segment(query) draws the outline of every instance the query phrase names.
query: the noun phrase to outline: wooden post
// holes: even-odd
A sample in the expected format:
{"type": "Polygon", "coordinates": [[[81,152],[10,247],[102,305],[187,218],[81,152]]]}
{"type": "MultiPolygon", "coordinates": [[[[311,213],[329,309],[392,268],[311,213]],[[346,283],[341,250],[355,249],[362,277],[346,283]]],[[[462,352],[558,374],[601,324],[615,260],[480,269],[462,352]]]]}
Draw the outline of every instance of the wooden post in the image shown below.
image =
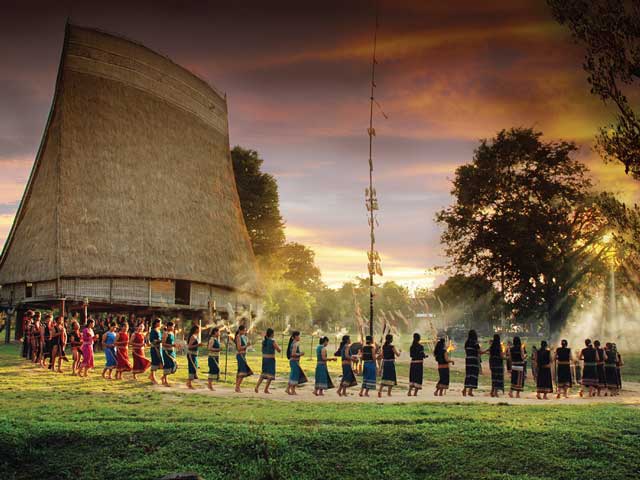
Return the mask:
{"type": "Polygon", "coordinates": [[[7,316],[5,328],[5,344],[9,344],[11,341],[10,334],[11,336],[11,324],[12,316],[17,314],[17,309],[13,309],[13,314],[11,314],[8,310],[7,312],[7,316]]]}
{"type": "Polygon", "coordinates": [[[62,298],[61,301],[61,315],[64,319],[65,315],[65,303],[66,299],[64,298],[62,298]]]}

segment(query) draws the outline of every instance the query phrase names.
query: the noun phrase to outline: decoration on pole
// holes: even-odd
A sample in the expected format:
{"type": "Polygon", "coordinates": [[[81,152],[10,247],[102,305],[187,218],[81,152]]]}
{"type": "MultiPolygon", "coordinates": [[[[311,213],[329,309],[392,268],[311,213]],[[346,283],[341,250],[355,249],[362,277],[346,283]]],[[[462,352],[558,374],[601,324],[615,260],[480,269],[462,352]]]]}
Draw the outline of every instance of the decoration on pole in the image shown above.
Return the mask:
{"type": "Polygon", "coordinates": [[[367,131],[369,138],[369,187],[365,189],[365,203],[367,211],[369,228],[370,228],[370,247],[367,254],[368,258],[369,286],[370,309],[369,322],[369,334],[373,336],[374,322],[374,306],[375,286],[374,279],[375,275],[383,276],[380,256],[375,247],[375,228],[378,224],[376,212],[379,210],[377,194],[373,184],[373,137],[377,135],[373,123],[373,116],[374,104],[379,108],[384,118],[388,118],[386,114],[381,109],[379,104],[375,99],[374,91],[376,87],[375,78],[377,36],[379,23],[378,5],[376,1],[376,11],[373,48],[370,93],[370,116],[369,127],[367,131]]]}

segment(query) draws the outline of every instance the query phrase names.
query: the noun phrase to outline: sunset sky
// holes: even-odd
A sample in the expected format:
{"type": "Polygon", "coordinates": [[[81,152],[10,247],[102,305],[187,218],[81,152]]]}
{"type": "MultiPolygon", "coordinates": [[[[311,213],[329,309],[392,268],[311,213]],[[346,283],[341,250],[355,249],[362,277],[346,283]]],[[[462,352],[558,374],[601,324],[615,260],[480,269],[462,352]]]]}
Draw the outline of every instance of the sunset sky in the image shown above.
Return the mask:
{"type": "MultiPolygon", "coordinates": [[[[103,29],[138,41],[193,71],[228,95],[231,144],[256,149],[265,160],[264,169],[277,177],[288,239],[314,247],[325,281],[332,286],[366,273],[367,223],[363,197],[367,181],[369,75],[374,21],[372,1],[219,2],[177,1],[167,2],[64,2],[4,1],[0,26],[0,244],[4,243],[27,180],[50,107],[66,18],[77,24],[103,29]]],[[[449,191],[456,166],[470,161],[477,142],[511,126],[534,126],[549,139],[575,140],[582,147],[578,155],[589,164],[598,188],[616,191],[625,202],[640,202],[640,184],[625,176],[622,167],[603,164],[590,149],[597,126],[613,120],[613,112],[589,94],[580,48],[572,44],[567,32],[555,23],[543,1],[453,1],[447,2],[425,1],[382,1],[379,33],[377,97],[389,119],[376,116],[375,177],[380,206],[378,242],[386,278],[411,286],[430,285],[443,279],[431,268],[444,265],[434,213],[452,201],[449,191]]]]}

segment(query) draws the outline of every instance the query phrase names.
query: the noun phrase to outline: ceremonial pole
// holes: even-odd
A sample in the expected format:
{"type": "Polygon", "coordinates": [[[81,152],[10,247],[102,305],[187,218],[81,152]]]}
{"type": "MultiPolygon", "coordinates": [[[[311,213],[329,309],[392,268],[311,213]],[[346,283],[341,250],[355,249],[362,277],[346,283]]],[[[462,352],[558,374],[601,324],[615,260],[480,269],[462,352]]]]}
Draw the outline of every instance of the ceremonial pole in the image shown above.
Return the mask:
{"type": "MultiPolygon", "coordinates": [[[[376,10],[372,62],[370,92],[370,118],[368,131],[369,141],[369,186],[365,191],[365,202],[368,214],[368,221],[370,229],[370,247],[368,253],[369,291],[370,308],[369,311],[369,335],[373,336],[374,322],[374,278],[375,274],[382,275],[379,253],[375,249],[375,227],[377,224],[377,219],[375,213],[378,209],[377,195],[373,185],[373,138],[376,134],[373,124],[373,114],[374,104],[379,105],[375,99],[374,90],[376,87],[375,78],[377,35],[379,23],[378,5],[376,1],[376,10]]],[[[383,115],[386,119],[386,115],[382,112],[383,115]]]]}

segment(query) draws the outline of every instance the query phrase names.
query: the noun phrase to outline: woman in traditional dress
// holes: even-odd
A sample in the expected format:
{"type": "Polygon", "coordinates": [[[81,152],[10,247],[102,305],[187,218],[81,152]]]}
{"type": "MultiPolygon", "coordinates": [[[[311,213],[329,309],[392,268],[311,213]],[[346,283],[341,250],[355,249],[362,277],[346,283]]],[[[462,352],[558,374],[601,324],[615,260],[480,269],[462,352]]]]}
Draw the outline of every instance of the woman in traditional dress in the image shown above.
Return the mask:
{"type": "Polygon", "coordinates": [[[42,368],[48,368],[46,364],[47,360],[51,358],[51,337],[53,326],[52,315],[48,314],[44,316],[42,331],[43,329],[43,334],[42,351],[40,357],[40,364],[42,368]]]}
{"type": "Polygon", "coordinates": [[[296,390],[295,392],[297,386],[302,385],[308,381],[306,376],[300,366],[300,358],[305,355],[300,349],[300,331],[293,331],[290,337],[287,349],[287,357],[290,363],[290,375],[286,393],[290,395],[297,395],[296,390]]]}
{"type": "Polygon", "coordinates": [[[55,318],[57,319],[52,320],[49,332],[50,344],[50,359],[48,368],[52,371],[54,371],[59,349],[59,338],[61,334],[62,329],[58,327],[58,322],[59,318],[55,318]]]}
{"type": "Polygon", "coordinates": [[[433,353],[438,366],[439,379],[434,392],[434,396],[442,396],[449,387],[450,381],[450,364],[454,364],[454,361],[449,359],[448,353],[445,344],[445,338],[440,338],[436,344],[433,353]]]}
{"type": "Polygon", "coordinates": [[[491,373],[491,380],[492,384],[491,393],[491,397],[498,397],[501,390],[504,394],[504,352],[502,347],[500,335],[498,334],[494,334],[489,351],[490,358],[489,361],[491,373]]]}
{"type": "Polygon", "coordinates": [[[410,348],[410,356],[409,385],[408,396],[411,396],[413,391],[413,396],[417,396],[418,390],[422,389],[424,369],[424,359],[427,357],[424,351],[424,347],[420,342],[421,338],[418,333],[413,333],[413,341],[410,348]]]}
{"type": "Polygon", "coordinates": [[[121,326],[116,338],[115,344],[116,346],[116,373],[115,380],[121,380],[124,372],[128,372],[132,370],[132,366],[129,357],[128,347],[129,345],[129,324],[125,321],[121,326]]]}
{"type": "Polygon", "coordinates": [[[241,392],[240,387],[242,382],[245,377],[252,376],[253,372],[246,362],[246,354],[249,343],[246,334],[246,328],[244,325],[240,325],[237,330],[234,339],[237,352],[236,356],[237,364],[237,371],[235,389],[236,394],[241,392]]]}
{"type": "Polygon", "coordinates": [[[361,389],[358,396],[364,396],[369,397],[369,390],[376,390],[377,365],[376,361],[377,355],[376,348],[374,344],[374,340],[372,336],[368,335],[365,339],[365,344],[361,350],[361,358],[363,366],[363,379],[361,389]]]}
{"type": "Polygon", "coordinates": [[[513,391],[515,394],[516,398],[520,398],[520,394],[524,389],[526,374],[525,369],[527,356],[520,337],[516,336],[513,340],[513,343],[507,351],[507,357],[510,361],[511,365],[511,382],[509,394],[509,397],[513,397],[513,391]]]}
{"type": "MultiPolygon", "coordinates": [[[[594,396],[598,385],[597,354],[592,344],[590,339],[585,339],[585,348],[581,351],[579,359],[583,361],[582,376],[582,380],[581,385],[584,387],[588,387],[589,391],[589,396],[594,396]]],[[[580,396],[583,396],[583,390],[580,391],[580,396]]]]}
{"type": "Polygon", "coordinates": [[[193,389],[193,380],[198,379],[197,372],[199,368],[199,347],[201,346],[200,339],[200,328],[199,324],[193,324],[187,336],[187,350],[188,372],[187,388],[193,389]]]}
{"type": "Polygon", "coordinates": [[[69,342],[71,347],[72,355],[72,375],[76,375],[80,365],[82,357],[80,348],[82,343],[81,340],[81,336],[79,324],[75,319],[71,324],[71,331],[69,335],[69,342]]]}
{"type": "Polygon", "coordinates": [[[345,335],[342,339],[339,349],[335,354],[341,357],[342,365],[342,377],[337,393],[340,396],[346,396],[347,394],[346,389],[357,385],[356,377],[352,367],[352,357],[350,351],[351,344],[349,335],[345,335]]]}
{"type": "Polygon", "coordinates": [[[94,323],[93,319],[89,319],[86,326],[82,331],[82,360],[81,367],[79,370],[78,375],[82,377],[87,377],[89,370],[94,368],[94,363],[93,344],[96,338],[96,336],[93,330],[94,323]]]}
{"type": "Polygon", "coordinates": [[[556,365],[556,382],[557,394],[556,398],[560,398],[562,394],[566,398],[568,398],[568,391],[573,385],[573,381],[571,367],[572,353],[570,348],[568,348],[568,341],[563,339],[561,342],[561,347],[556,349],[554,358],[556,365]]]}
{"type": "Polygon", "coordinates": [[[478,388],[478,379],[480,372],[480,367],[481,355],[486,352],[481,351],[476,331],[472,329],[468,333],[468,337],[465,343],[465,376],[464,387],[462,391],[463,396],[474,396],[473,390],[478,388]]]}
{"type": "Polygon", "coordinates": [[[553,393],[552,368],[551,354],[546,341],[542,341],[540,347],[537,351],[536,358],[537,367],[536,392],[536,398],[539,399],[548,400],[547,394],[553,393]],[[541,394],[544,396],[541,398],[541,394]]]}
{"type": "Polygon", "coordinates": [[[617,358],[616,366],[617,372],[617,382],[618,390],[621,391],[622,389],[621,368],[624,364],[621,355],[617,349],[617,345],[613,342],[613,347],[616,352],[617,358]]]}
{"type": "Polygon", "coordinates": [[[55,369],[58,373],[62,373],[62,361],[68,362],[65,352],[65,349],[68,341],[68,337],[64,320],[64,317],[60,316],[57,320],[54,328],[55,334],[55,341],[52,354],[52,363],[55,369]],[[57,368],[55,367],[57,362],[57,368]]]}
{"type": "Polygon", "coordinates": [[[323,396],[325,390],[334,388],[327,366],[327,361],[337,361],[336,357],[328,358],[327,350],[326,348],[329,342],[329,338],[325,336],[319,340],[319,344],[316,349],[316,357],[317,361],[315,373],[315,378],[314,395],[319,396],[323,396]]]}
{"type": "Polygon", "coordinates": [[[33,324],[33,311],[28,310],[25,314],[23,318],[22,353],[22,357],[26,359],[31,359],[31,332],[33,324]]]}
{"type": "Polygon", "coordinates": [[[262,344],[262,364],[261,373],[254,390],[256,394],[259,392],[259,388],[263,380],[266,381],[264,389],[264,394],[270,394],[269,388],[271,383],[275,378],[276,370],[276,363],[275,352],[281,352],[281,349],[274,338],[274,330],[271,328],[267,328],[262,344]]]}
{"type": "Polygon", "coordinates": [[[149,378],[153,384],[158,384],[158,381],[156,377],[156,371],[164,368],[163,362],[162,343],[162,333],[161,329],[162,325],[162,320],[159,318],[155,318],[152,323],[152,327],[149,333],[150,354],[151,360],[151,365],[149,378]]]}
{"type": "Polygon", "coordinates": [[[137,326],[135,332],[131,337],[130,343],[132,348],[133,365],[132,372],[133,379],[137,381],[137,375],[146,372],[150,367],[150,361],[146,358],[144,348],[145,350],[145,339],[144,330],[145,326],[143,322],[140,322],[137,326]]]}
{"type": "Polygon", "coordinates": [[[103,334],[102,343],[105,355],[105,366],[102,373],[103,378],[111,380],[112,378],[112,370],[117,366],[116,348],[116,344],[117,332],[116,334],[117,325],[115,321],[112,321],[109,327],[109,330],[103,334]]]}
{"type": "Polygon", "coordinates": [[[382,373],[381,384],[378,393],[379,399],[382,395],[382,391],[384,387],[387,387],[387,395],[390,396],[393,386],[397,385],[396,371],[395,366],[395,359],[401,355],[392,343],[394,337],[390,334],[386,334],[385,341],[382,347],[382,373]]]}
{"type": "Polygon", "coordinates": [[[42,329],[41,316],[40,312],[36,312],[34,316],[34,320],[31,331],[31,356],[32,362],[36,364],[40,362],[41,348],[41,335],[42,329]]]}
{"type": "Polygon", "coordinates": [[[606,383],[608,390],[609,396],[617,396],[619,392],[618,388],[617,359],[618,355],[613,343],[606,343],[604,353],[605,351],[605,369],[606,383]]]}
{"type": "Polygon", "coordinates": [[[596,351],[596,364],[598,379],[598,383],[596,388],[597,396],[601,396],[603,390],[606,397],[607,394],[606,389],[607,388],[605,370],[605,353],[603,348],[602,348],[599,340],[595,340],[593,344],[596,351]]]}
{"type": "Polygon", "coordinates": [[[209,369],[208,374],[208,389],[212,391],[214,390],[213,385],[213,381],[219,381],[220,369],[219,357],[221,349],[221,346],[219,340],[220,332],[218,327],[214,327],[209,338],[207,346],[208,352],[208,365],[209,369]]]}
{"type": "Polygon", "coordinates": [[[164,386],[169,387],[168,376],[175,373],[178,367],[176,358],[175,343],[174,323],[170,321],[166,324],[166,329],[163,335],[162,342],[163,374],[161,382],[164,386]]]}

